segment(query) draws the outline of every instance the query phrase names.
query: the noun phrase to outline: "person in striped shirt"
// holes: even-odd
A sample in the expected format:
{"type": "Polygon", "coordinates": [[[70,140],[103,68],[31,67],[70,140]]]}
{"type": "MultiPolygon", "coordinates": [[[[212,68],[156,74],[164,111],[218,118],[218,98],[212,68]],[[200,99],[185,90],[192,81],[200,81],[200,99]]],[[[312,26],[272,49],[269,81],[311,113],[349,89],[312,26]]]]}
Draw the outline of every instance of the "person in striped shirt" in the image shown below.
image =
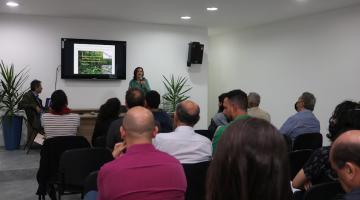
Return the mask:
{"type": "Polygon", "coordinates": [[[59,136],[72,136],[77,134],[80,123],[80,118],[78,114],[72,113],[68,106],[68,102],[66,94],[63,90],[57,90],[52,93],[51,97],[51,101],[49,113],[42,114],[41,121],[42,125],[44,128],[46,138],[51,138],[59,136]]]}

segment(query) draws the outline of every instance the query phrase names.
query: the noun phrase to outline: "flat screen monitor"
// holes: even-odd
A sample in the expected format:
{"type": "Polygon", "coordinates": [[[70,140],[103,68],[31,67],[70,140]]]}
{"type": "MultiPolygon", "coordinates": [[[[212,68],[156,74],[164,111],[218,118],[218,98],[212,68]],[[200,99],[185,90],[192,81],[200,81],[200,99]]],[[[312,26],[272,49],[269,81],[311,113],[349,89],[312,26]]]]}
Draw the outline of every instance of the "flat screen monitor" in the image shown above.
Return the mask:
{"type": "Polygon", "coordinates": [[[85,39],[61,38],[61,78],[66,79],[126,79],[126,41],[95,40],[85,39]]]}

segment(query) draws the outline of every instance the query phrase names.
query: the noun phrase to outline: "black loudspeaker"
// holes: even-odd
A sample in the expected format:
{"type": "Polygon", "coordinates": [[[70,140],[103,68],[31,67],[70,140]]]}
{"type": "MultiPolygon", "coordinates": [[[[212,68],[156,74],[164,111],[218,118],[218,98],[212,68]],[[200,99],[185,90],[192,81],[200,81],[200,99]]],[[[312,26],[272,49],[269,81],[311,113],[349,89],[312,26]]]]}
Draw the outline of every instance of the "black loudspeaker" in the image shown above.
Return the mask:
{"type": "Polygon", "coordinates": [[[203,56],[204,45],[199,42],[193,42],[189,43],[189,48],[188,55],[187,66],[190,67],[192,63],[193,64],[202,64],[203,56]]]}

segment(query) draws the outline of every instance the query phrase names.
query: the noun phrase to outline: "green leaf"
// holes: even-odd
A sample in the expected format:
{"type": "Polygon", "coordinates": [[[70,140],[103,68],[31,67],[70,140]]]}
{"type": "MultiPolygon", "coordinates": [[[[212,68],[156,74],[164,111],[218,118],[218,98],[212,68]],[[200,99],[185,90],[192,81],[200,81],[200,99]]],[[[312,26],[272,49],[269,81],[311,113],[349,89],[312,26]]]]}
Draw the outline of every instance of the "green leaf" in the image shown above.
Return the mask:
{"type": "Polygon", "coordinates": [[[29,70],[26,68],[21,69],[20,71],[16,73],[14,64],[7,65],[1,60],[0,67],[0,81],[1,85],[0,94],[0,109],[4,110],[4,116],[12,116],[18,111],[17,106],[23,97],[25,93],[28,88],[24,89],[23,87],[25,83],[29,76],[28,74],[29,70]]]}
{"type": "Polygon", "coordinates": [[[162,81],[165,87],[166,91],[167,92],[163,95],[163,99],[165,100],[164,104],[166,104],[170,105],[170,112],[174,112],[176,108],[177,104],[189,98],[189,96],[184,95],[192,89],[192,87],[187,86],[186,82],[189,80],[185,77],[181,76],[179,76],[175,78],[173,74],[168,78],[163,75],[164,80],[162,81]]]}

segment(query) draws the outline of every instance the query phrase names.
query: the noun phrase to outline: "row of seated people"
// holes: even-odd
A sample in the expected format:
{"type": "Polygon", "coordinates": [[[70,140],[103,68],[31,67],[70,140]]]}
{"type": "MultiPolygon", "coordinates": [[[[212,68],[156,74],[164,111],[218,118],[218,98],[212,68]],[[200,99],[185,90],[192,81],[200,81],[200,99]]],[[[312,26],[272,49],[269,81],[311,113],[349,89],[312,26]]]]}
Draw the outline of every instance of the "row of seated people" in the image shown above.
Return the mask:
{"type": "MultiPolygon", "coordinates": [[[[242,105],[246,105],[246,102],[243,101],[241,104],[242,99],[246,99],[246,97],[242,92],[236,91],[232,91],[225,95],[227,95],[228,106],[227,106],[229,111],[227,112],[225,109],[224,113],[228,115],[225,115],[231,119],[232,116],[236,116],[232,118],[235,119],[245,119],[249,118],[246,114],[246,108],[244,113],[243,111],[242,113],[241,109],[237,109],[242,107],[242,105]],[[240,105],[236,105],[237,102],[240,102],[240,105]],[[231,107],[231,106],[235,107],[234,106],[238,108],[232,108],[231,107]],[[236,112],[231,112],[234,111],[236,112]]],[[[219,133],[221,137],[221,135],[223,130],[227,128],[226,126],[218,129],[216,133],[214,138],[218,137],[219,139],[219,133]]],[[[161,147],[158,147],[159,149],[164,151],[170,153],[175,150],[179,150],[176,145],[173,145],[175,149],[161,149],[161,147]]],[[[166,137],[173,138],[177,138],[175,139],[180,140],[183,138],[178,138],[167,135],[165,135],[165,139],[166,137]]],[[[217,142],[215,138],[213,141],[213,147],[216,148],[217,142]]],[[[320,150],[315,153],[312,157],[318,158],[318,156],[316,156],[320,150]]],[[[160,134],[158,138],[160,138],[159,140],[164,137],[164,134],[160,134]]],[[[157,139],[155,139],[154,141],[155,147],[157,144],[157,139]]],[[[165,143],[165,146],[171,146],[166,142],[162,144],[164,145],[165,143]]],[[[348,129],[355,128],[357,128],[349,126],[348,129]]],[[[297,105],[298,109],[302,105],[297,105]]],[[[334,115],[337,115],[336,111],[335,113],[334,111],[334,115]]],[[[356,126],[355,122],[354,124],[353,122],[353,126],[356,126]]],[[[320,165],[323,163],[318,163],[316,164],[320,165]]],[[[358,106],[356,103],[352,102],[353,103],[357,106],[358,106]]],[[[295,182],[294,186],[296,186],[296,179],[295,182]]],[[[342,124],[338,124],[339,127],[342,124]]],[[[313,161],[309,161],[310,164],[313,161]]],[[[179,151],[183,154],[184,152],[179,151]]],[[[331,126],[334,124],[330,124],[331,126]]],[[[346,129],[346,127],[342,129],[346,129]]],[[[299,104],[299,102],[296,103],[299,104]]],[[[347,103],[346,101],[345,104],[347,103]]]]}
{"type": "MultiPolygon", "coordinates": [[[[304,92],[300,96],[295,103],[294,107],[297,112],[286,120],[280,128],[279,132],[289,137],[293,140],[298,136],[307,133],[320,133],[320,122],[313,113],[315,107],[316,99],[312,93],[308,92],[304,92]]],[[[263,119],[271,123],[271,117],[269,113],[259,107],[261,98],[259,94],[255,92],[250,92],[247,96],[247,114],[252,117],[263,119]]],[[[229,122],[229,118],[224,111],[224,103],[226,97],[229,93],[222,93],[218,98],[218,111],[211,120],[209,127],[210,135],[214,134],[217,127],[227,125],[229,122]]],[[[242,101],[244,105],[245,95],[242,101]]],[[[242,106],[245,107],[245,105],[242,106]]]]}
{"type": "MultiPolygon", "coordinates": [[[[109,149],[113,149],[114,145],[122,139],[119,136],[119,129],[122,123],[123,117],[120,113],[121,102],[116,98],[111,98],[106,101],[103,105],[101,105],[92,136],[92,146],[103,146],[105,142],[105,144],[109,149]],[[97,141],[101,141],[100,145],[96,145],[97,141]]],[[[159,132],[164,133],[173,132],[173,121],[167,113],[161,109],[159,109],[160,101],[160,94],[156,91],[153,90],[148,92],[145,96],[139,89],[134,88],[127,91],[125,97],[125,104],[127,109],[137,106],[143,106],[147,108],[151,111],[154,116],[159,132]]]]}
{"type": "MultiPolygon", "coordinates": [[[[223,141],[231,134],[223,134],[231,131],[231,127],[236,126],[233,124],[250,122],[252,123],[258,121],[252,118],[246,113],[248,104],[246,94],[240,90],[234,90],[227,93],[224,99],[224,113],[226,117],[233,121],[227,125],[217,128],[214,136],[211,150],[211,142],[206,138],[196,134],[192,128],[198,120],[200,110],[197,104],[191,101],[187,101],[180,103],[174,116],[174,120],[177,128],[176,128],[175,132],[186,133],[192,133],[190,134],[184,134],[182,137],[179,133],[171,134],[159,134],[155,138],[155,135],[158,131],[155,125],[142,127],[147,120],[140,117],[146,116],[146,113],[151,111],[138,107],[144,105],[129,104],[129,99],[133,98],[134,102],[142,98],[142,92],[135,89],[127,91],[126,101],[128,108],[135,108],[134,115],[136,116],[131,117],[131,112],[126,113],[125,118],[118,119],[120,123],[117,124],[113,135],[114,137],[114,148],[113,155],[120,158],[123,156],[129,155],[129,150],[131,146],[145,143],[146,144],[152,143],[160,150],[165,152],[175,157],[178,161],[182,162],[183,157],[185,158],[182,163],[200,162],[211,159],[212,150],[214,152],[212,164],[216,159],[216,153],[218,152],[217,147],[220,149],[220,144],[225,143],[223,148],[230,146],[223,141]],[[126,131],[126,125],[125,120],[127,115],[130,118],[129,123],[131,128],[126,131]],[[144,138],[139,136],[139,135],[143,136],[143,133],[152,133],[144,138]],[[137,134],[129,136],[129,132],[137,134]],[[130,141],[126,141],[128,137],[130,141]],[[133,139],[137,140],[134,143],[133,139]],[[124,149],[127,152],[124,154],[124,149]],[[180,141],[185,139],[185,141],[180,141]]],[[[243,151],[251,149],[248,153],[253,156],[259,154],[253,153],[262,149],[258,147],[266,147],[266,144],[253,145],[251,139],[255,140],[254,143],[260,142],[265,137],[267,141],[263,142],[275,142],[276,138],[280,137],[280,142],[285,144],[283,138],[278,135],[267,138],[265,133],[263,133],[257,137],[249,137],[245,140],[250,144],[252,144],[254,149],[249,147],[243,151]]],[[[69,115],[69,110],[64,105],[58,113],[49,113],[55,115],[69,115]]],[[[241,145],[243,141],[239,141],[241,142],[232,147],[233,148],[231,153],[241,155],[245,152],[238,152],[237,150],[241,145]]],[[[272,146],[272,150],[265,149],[267,153],[272,153],[277,154],[277,148],[273,148],[275,146],[280,148],[281,144],[272,146]]],[[[288,178],[287,169],[284,169],[284,173],[275,175],[278,178],[283,176],[288,178]]],[[[287,186],[282,188],[287,194],[289,184],[279,184],[285,186],[287,186]]],[[[66,97],[65,93],[60,90],[54,92],[66,97]]],[[[231,142],[236,142],[236,134],[233,138],[229,138],[231,142]]],[[[273,128],[275,133],[279,133],[274,126],[267,124],[273,128]]],[[[342,129],[343,130],[348,130],[354,128],[350,126],[342,129]]],[[[210,171],[207,179],[211,180],[211,175],[210,171]]],[[[225,199],[231,199],[230,196],[225,196],[225,199]]],[[[224,168],[229,169],[232,174],[233,173],[232,168],[224,168]]],[[[59,120],[54,117],[54,121],[59,122],[59,120]]],[[[115,121],[110,124],[109,130],[114,123],[115,121]]],[[[230,191],[225,195],[230,194],[235,195],[230,191]]],[[[286,163],[287,159],[282,159],[282,161],[286,163]]],[[[246,125],[240,125],[240,129],[246,125]]],[[[109,131],[107,131],[107,137],[109,137],[109,131]]],[[[228,190],[224,188],[220,189],[224,191],[228,190]]],[[[260,167],[262,166],[253,166],[253,168],[260,167]]],[[[241,130],[237,130],[234,132],[241,132],[241,130]]],[[[215,197],[212,199],[223,199],[215,197]]],[[[145,152],[150,149],[145,148],[145,152]]],[[[178,183],[182,182],[180,177],[179,181],[178,183]]],[[[282,153],[287,154],[286,150],[282,153]]],[[[281,198],[271,198],[274,199],[283,199],[281,198]]],[[[57,125],[60,127],[63,125],[59,124],[57,125]]],[[[101,189],[99,189],[99,193],[101,194],[101,189]]],[[[112,198],[103,198],[107,200],[112,198]]],[[[102,174],[100,170],[100,178],[102,174]]],[[[216,187],[220,187],[219,185],[215,185],[216,187]]],[[[255,164],[252,162],[251,166],[255,164]]],[[[254,132],[253,135],[257,135],[254,132]]],[[[250,157],[249,159],[254,159],[250,157]]]]}
{"type": "MultiPolygon", "coordinates": [[[[288,167],[288,157],[284,140],[275,127],[263,120],[249,117],[234,121],[226,127],[221,138],[218,142],[218,147],[213,156],[207,177],[207,186],[206,199],[293,199],[292,194],[290,192],[290,181],[288,167]]],[[[118,157],[117,161],[106,165],[99,171],[98,185],[99,189],[98,193],[89,193],[88,199],[97,197],[99,199],[115,199],[120,196],[126,199],[123,195],[144,199],[150,193],[154,192],[150,186],[145,184],[148,191],[144,192],[143,184],[128,184],[134,188],[127,188],[123,191],[114,184],[119,179],[125,178],[127,181],[131,177],[137,177],[149,171],[136,170],[139,174],[135,176],[127,176],[121,173],[127,174],[127,170],[134,170],[130,167],[125,169],[119,166],[142,165],[138,162],[131,162],[139,155],[145,163],[150,162],[145,159],[146,154],[156,149],[151,145],[151,151],[148,149],[143,149],[139,146],[142,142],[139,143],[131,141],[139,139],[139,135],[131,136],[129,145],[126,138],[130,134],[125,130],[130,129],[133,134],[146,133],[145,129],[136,129],[135,126],[139,128],[142,127],[141,122],[135,123],[138,120],[142,122],[146,121],[141,113],[141,109],[145,109],[138,107],[132,112],[128,112],[126,116],[134,114],[135,116],[129,120],[132,126],[127,127],[125,120],[121,129],[121,134],[125,139],[124,143],[120,143],[115,147],[114,156],[118,157]],[[135,152],[128,153],[128,149],[133,149],[135,152]],[[129,190],[136,192],[129,194],[129,190]],[[127,153],[123,154],[125,148],[127,153]],[[117,178],[112,175],[119,175],[117,178]]],[[[360,116],[357,109],[359,105],[353,102],[355,107],[345,110],[344,116],[339,116],[334,112],[337,117],[336,121],[339,123],[334,126],[342,126],[338,134],[343,133],[350,139],[360,134],[360,131],[347,131],[350,130],[360,130],[360,116]],[[345,125],[340,122],[343,120],[347,121],[345,125]]],[[[169,186],[168,179],[160,175],[170,176],[168,171],[162,169],[164,174],[159,175],[157,181],[153,182],[151,178],[145,177],[149,184],[156,184],[160,182],[174,189],[170,191],[163,188],[164,193],[158,192],[159,196],[152,196],[156,199],[166,198],[160,195],[173,195],[169,199],[182,199],[178,196],[181,186],[184,190],[181,172],[173,171],[171,176],[174,181],[169,186]],[[177,173],[178,177],[174,177],[177,173]]],[[[357,191],[358,185],[351,183],[353,179],[349,179],[350,185],[344,188],[350,194],[345,197],[350,199],[357,191]]],[[[154,146],[157,146],[156,130],[155,129],[147,129],[149,134],[146,144],[153,142],[154,146]]],[[[338,159],[345,159],[346,162],[355,162],[357,171],[360,167],[355,158],[335,158],[338,159]]],[[[341,168],[337,168],[337,164],[334,164],[334,169],[340,171],[347,165],[341,164],[341,168]]],[[[165,149],[159,149],[170,154],[172,150],[165,149]]],[[[184,106],[194,102],[183,102],[184,106]]],[[[159,173],[155,168],[153,174],[159,173]]],[[[324,168],[313,168],[320,171],[324,168]]],[[[191,155],[190,151],[187,156],[191,155]]],[[[330,163],[327,159],[326,162],[330,163]]]]}

